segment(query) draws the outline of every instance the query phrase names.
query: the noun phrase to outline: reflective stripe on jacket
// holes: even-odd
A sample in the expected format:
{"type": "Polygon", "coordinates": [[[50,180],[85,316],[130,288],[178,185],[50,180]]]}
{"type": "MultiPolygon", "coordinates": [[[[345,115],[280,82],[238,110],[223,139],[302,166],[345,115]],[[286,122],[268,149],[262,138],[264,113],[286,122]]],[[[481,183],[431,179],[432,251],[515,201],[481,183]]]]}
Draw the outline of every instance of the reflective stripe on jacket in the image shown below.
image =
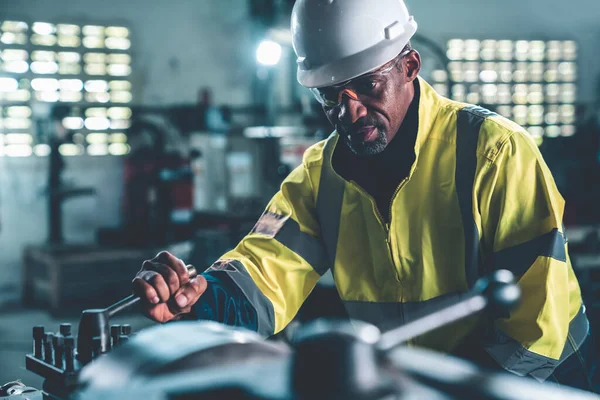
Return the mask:
{"type": "MultiPolygon", "coordinates": [[[[489,354],[507,370],[543,380],[582,343],[589,329],[578,283],[570,263],[562,220],[564,202],[535,143],[522,127],[485,109],[449,100],[439,95],[420,77],[419,129],[415,149],[416,158],[409,175],[398,187],[390,207],[391,222],[386,226],[371,196],[353,182],[344,181],[332,168],[332,153],[340,138],[336,133],[306,150],[302,164],[288,176],[251,233],[233,250],[225,254],[219,265],[228,265],[229,275],[242,289],[259,314],[258,331],[266,335],[281,331],[293,318],[321,275],[331,267],[338,291],[351,317],[371,322],[386,331],[464,294],[478,278],[495,269],[510,269],[518,278],[523,294],[522,304],[508,316],[489,323],[484,345],[489,354]]],[[[470,333],[485,322],[479,318],[471,318],[414,339],[410,344],[450,352],[470,333]]]]}

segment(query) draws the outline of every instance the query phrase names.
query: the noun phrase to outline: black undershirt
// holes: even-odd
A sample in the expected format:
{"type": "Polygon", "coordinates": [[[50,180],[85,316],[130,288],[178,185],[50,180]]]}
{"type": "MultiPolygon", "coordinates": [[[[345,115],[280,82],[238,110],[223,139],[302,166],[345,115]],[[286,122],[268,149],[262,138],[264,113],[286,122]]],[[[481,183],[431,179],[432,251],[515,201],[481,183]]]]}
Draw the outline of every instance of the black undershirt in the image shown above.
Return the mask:
{"type": "Polygon", "coordinates": [[[390,207],[392,198],[398,186],[409,174],[416,157],[414,150],[418,129],[418,113],[420,94],[419,82],[415,79],[414,83],[415,93],[404,120],[393,139],[381,153],[370,156],[359,156],[352,152],[349,147],[340,140],[334,151],[332,162],[334,170],[346,180],[355,182],[374,198],[378,209],[387,223],[390,219],[390,207]]]}

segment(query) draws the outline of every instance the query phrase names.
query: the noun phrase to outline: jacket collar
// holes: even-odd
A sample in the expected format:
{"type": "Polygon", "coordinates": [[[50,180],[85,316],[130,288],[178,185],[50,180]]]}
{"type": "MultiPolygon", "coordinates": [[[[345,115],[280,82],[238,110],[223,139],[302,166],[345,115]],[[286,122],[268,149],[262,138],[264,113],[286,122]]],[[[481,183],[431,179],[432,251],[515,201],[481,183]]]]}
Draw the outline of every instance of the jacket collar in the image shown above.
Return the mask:
{"type": "Polygon", "coordinates": [[[421,91],[419,103],[419,124],[416,142],[415,145],[415,153],[418,160],[420,150],[431,135],[432,130],[438,115],[443,98],[438,94],[435,91],[424,79],[419,76],[418,78],[421,91]]]}

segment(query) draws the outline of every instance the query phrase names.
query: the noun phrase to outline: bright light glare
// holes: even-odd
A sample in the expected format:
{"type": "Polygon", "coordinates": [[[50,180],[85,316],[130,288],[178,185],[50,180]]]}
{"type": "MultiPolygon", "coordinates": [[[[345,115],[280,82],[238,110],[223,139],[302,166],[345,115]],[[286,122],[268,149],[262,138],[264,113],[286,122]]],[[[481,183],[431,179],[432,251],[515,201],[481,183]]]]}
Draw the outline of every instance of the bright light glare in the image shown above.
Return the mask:
{"type": "Polygon", "coordinates": [[[107,155],[108,153],[108,145],[104,144],[92,144],[87,147],[87,153],[92,156],[100,156],[107,155]]]}
{"type": "Polygon", "coordinates": [[[88,108],[85,112],[85,116],[87,117],[91,117],[106,118],[107,114],[107,109],[102,107],[90,107],[92,108],[88,108]]]}
{"type": "Polygon", "coordinates": [[[84,127],[84,123],[82,118],[80,117],[65,117],[62,121],[64,127],[67,129],[75,130],[80,129],[84,127]]]}
{"type": "Polygon", "coordinates": [[[0,77],[0,92],[9,92],[17,90],[18,86],[18,83],[16,79],[10,78],[4,78],[0,77]]]}
{"type": "Polygon", "coordinates": [[[70,91],[77,92],[82,90],[83,88],[83,82],[79,79],[63,79],[59,80],[59,86],[61,91],[70,91]]]}
{"type": "Polygon", "coordinates": [[[117,92],[112,92],[110,96],[111,101],[117,103],[126,103],[131,102],[132,98],[132,97],[131,93],[123,91],[119,91],[117,92]]]}
{"type": "Polygon", "coordinates": [[[109,138],[111,143],[126,143],[127,141],[127,136],[123,133],[112,133],[109,138]]]}
{"type": "Polygon", "coordinates": [[[106,81],[102,80],[90,80],[85,82],[85,88],[87,92],[106,92],[108,89],[108,84],[106,81]]]}
{"type": "Polygon", "coordinates": [[[6,72],[18,73],[25,73],[29,69],[29,65],[26,61],[18,60],[14,60],[16,61],[11,61],[5,62],[4,67],[4,68],[6,72]]]}
{"type": "Polygon", "coordinates": [[[4,139],[7,144],[31,144],[33,140],[32,136],[30,134],[24,133],[8,133],[10,134],[6,134],[4,139]]]}
{"type": "Polygon", "coordinates": [[[39,144],[35,146],[34,146],[33,150],[36,155],[39,156],[44,157],[42,156],[47,156],[51,153],[51,149],[49,145],[45,144],[39,144]]]}
{"type": "Polygon", "coordinates": [[[105,29],[106,36],[123,37],[127,37],[129,34],[129,29],[125,27],[110,26],[105,29]]]}
{"type": "Polygon", "coordinates": [[[36,99],[40,101],[47,102],[57,102],[59,99],[59,94],[56,92],[37,92],[36,95],[36,99]]]}
{"type": "Polygon", "coordinates": [[[61,91],[59,94],[59,101],[64,102],[77,102],[81,101],[82,97],[82,93],[81,92],[77,92],[61,91]]]}
{"type": "Polygon", "coordinates": [[[54,74],[58,72],[58,64],[54,62],[41,62],[37,61],[32,63],[31,64],[31,71],[36,74],[54,74]]]}
{"type": "Polygon", "coordinates": [[[125,120],[115,119],[111,119],[111,124],[110,129],[129,129],[131,126],[131,120],[127,119],[125,120]]]}
{"type": "Polygon", "coordinates": [[[6,114],[8,117],[23,118],[28,118],[31,116],[32,112],[31,108],[27,106],[12,106],[6,108],[6,114]]]}
{"type": "Polygon", "coordinates": [[[59,146],[59,153],[64,156],[75,156],[79,155],[83,153],[83,147],[75,144],[69,143],[64,143],[59,146]]]}
{"type": "Polygon", "coordinates": [[[127,119],[131,117],[132,113],[131,109],[126,107],[112,107],[108,109],[108,114],[109,118],[114,119],[127,119]]]}
{"type": "Polygon", "coordinates": [[[91,144],[104,144],[108,142],[108,135],[105,133],[89,133],[86,137],[86,141],[91,144]]]}
{"type": "Polygon", "coordinates": [[[130,74],[131,72],[131,68],[129,65],[125,64],[112,64],[108,65],[107,70],[108,74],[114,76],[125,76],[130,74]]]}
{"type": "Polygon", "coordinates": [[[85,127],[90,130],[104,130],[109,128],[110,127],[110,123],[108,119],[106,118],[90,117],[92,118],[86,118],[85,123],[85,127]]]}
{"type": "Polygon", "coordinates": [[[4,149],[5,154],[9,157],[26,157],[31,155],[32,153],[32,148],[30,145],[26,144],[17,144],[15,145],[7,145],[4,149]]]}
{"type": "Polygon", "coordinates": [[[130,148],[129,145],[122,143],[113,143],[108,146],[109,153],[112,155],[116,155],[116,156],[129,154],[128,153],[130,152],[130,148]]]}
{"type": "Polygon", "coordinates": [[[126,50],[130,48],[131,44],[129,39],[121,37],[108,37],[105,41],[106,46],[110,49],[115,49],[126,50]]]}
{"type": "Polygon", "coordinates": [[[36,33],[40,35],[50,35],[54,33],[55,31],[55,27],[53,24],[41,22],[35,22],[33,25],[32,30],[36,33]]]}
{"type": "Polygon", "coordinates": [[[5,62],[8,61],[23,60],[27,60],[28,56],[28,52],[24,50],[18,49],[7,49],[2,52],[2,58],[5,62]]]}
{"type": "Polygon", "coordinates": [[[65,35],[78,35],[80,32],[80,27],[76,25],[68,24],[59,24],[58,26],[57,24],[58,31],[60,34],[65,35]]]}
{"type": "Polygon", "coordinates": [[[256,56],[258,63],[267,66],[273,66],[277,64],[281,58],[282,50],[281,46],[277,42],[266,40],[261,42],[257,49],[256,56]]]}
{"type": "Polygon", "coordinates": [[[59,84],[57,79],[47,78],[36,78],[31,81],[31,87],[36,91],[55,91],[59,89],[59,84]]]}

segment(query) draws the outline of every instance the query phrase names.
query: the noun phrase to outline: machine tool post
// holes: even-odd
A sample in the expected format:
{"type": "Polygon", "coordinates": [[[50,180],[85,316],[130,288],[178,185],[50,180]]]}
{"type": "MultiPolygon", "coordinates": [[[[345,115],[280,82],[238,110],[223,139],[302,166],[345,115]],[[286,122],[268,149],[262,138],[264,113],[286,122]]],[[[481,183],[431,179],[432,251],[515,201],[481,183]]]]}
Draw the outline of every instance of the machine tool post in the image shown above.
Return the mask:
{"type": "Polygon", "coordinates": [[[44,328],[43,326],[35,326],[33,329],[33,353],[35,358],[41,359],[43,355],[43,340],[45,335],[44,328]]]}
{"type": "Polygon", "coordinates": [[[121,333],[121,325],[115,324],[116,325],[111,325],[110,330],[110,332],[112,340],[112,347],[114,348],[118,346],[121,333]]]}
{"type": "Polygon", "coordinates": [[[54,365],[58,368],[62,369],[63,367],[63,337],[60,335],[56,335],[52,338],[52,342],[54,353],[54,365]]]}
{"type": "Polygon", "coordinates": [[[74,371],[74,350],[75,342],[73,337],[69,336],[64,339],[64,346],[65,368],[66,371],[74,371]]]}
{"type": "Polygon", "coordinates": [[[44,339],[44,361],[51,364],[53,361],[53,339],[54,335],[51,333],[46,333],[44,339]]]}

